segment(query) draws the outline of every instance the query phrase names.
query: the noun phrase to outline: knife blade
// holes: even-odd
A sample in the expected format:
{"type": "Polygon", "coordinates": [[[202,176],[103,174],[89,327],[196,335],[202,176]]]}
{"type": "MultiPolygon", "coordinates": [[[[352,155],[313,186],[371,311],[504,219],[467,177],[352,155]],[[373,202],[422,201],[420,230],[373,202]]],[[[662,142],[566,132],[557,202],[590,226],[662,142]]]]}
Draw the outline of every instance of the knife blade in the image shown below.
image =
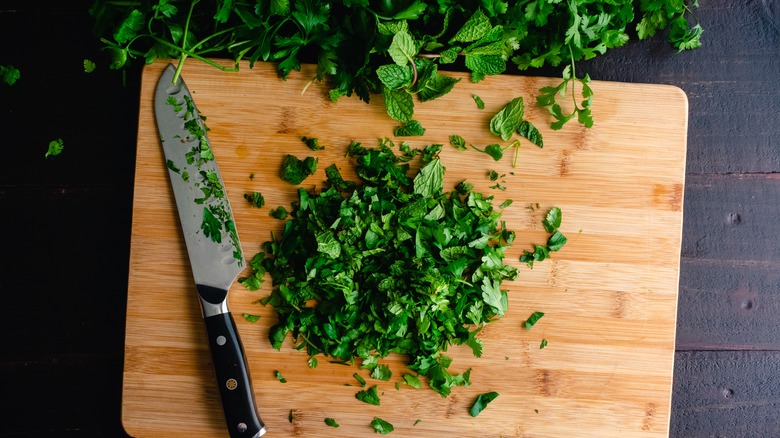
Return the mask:
{"type": "Polygon", "coordinates": [[[228,291],[245,264],[237,231],[223,181],[207,136],[207,129],[189,90],[181,77],[175,78],[175,68],[172,64],[167,66],[158,81],[155,93],[155,116],[177,209],[205,325],[223,409],[230,437],[259,437],[265,434],[266,428],[259,416],[244,351],[235,322],[228,307],[228,291]]]}

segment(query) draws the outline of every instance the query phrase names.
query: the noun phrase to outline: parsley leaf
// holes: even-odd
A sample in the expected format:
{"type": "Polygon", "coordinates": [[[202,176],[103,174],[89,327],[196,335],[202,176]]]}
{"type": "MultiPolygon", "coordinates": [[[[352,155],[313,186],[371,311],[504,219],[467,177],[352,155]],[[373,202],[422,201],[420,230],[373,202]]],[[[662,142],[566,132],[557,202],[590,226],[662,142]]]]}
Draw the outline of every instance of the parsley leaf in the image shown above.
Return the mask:
{"type": "Polygon", "coordinates": [[[47,152],[45,154],[45,158],[48,158],[50,156],[59,156],[64,148],[64,141],[60,138],[55,140],[54,140],[49,143],[47,152]]]}
{"type": "Polygon", "coordinates": [[[359,400],[365,403],[374,405],[379,406],[380,404],[380,400],[378,392],[378,386],[375,385],[365,390],[357,392],[354,396],[359,400]]]}
{"type": "Polygon", "coordinates": [[[20,71],[14,67],[9,65],[7,66],[0,65],[0,81],[4,83],[9,86],[14,85],[17,80],[21,77],[20,71]]]}

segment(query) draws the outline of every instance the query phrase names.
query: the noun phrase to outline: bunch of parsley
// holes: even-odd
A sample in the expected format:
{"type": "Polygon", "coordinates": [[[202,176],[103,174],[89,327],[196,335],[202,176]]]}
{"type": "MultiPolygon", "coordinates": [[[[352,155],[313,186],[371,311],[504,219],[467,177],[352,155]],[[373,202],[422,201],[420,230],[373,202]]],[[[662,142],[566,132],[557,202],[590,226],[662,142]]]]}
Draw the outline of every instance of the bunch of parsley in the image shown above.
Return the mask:
{"type": "Polygon", "coordinates": [[[405,124],[413,122],[415,100],[422,102],[447,94],[458,81],[437,71],[442,66],[468,70],[474,83],[513,67],[520,70],[566,64],[561,85],[542,89],[537,103],[548,108],[556,120],[555,129],[574,117],[587,126],[593,125],[590,110],[592,99],[588,75],[577,77],[574,64],[625,44],[632,34],[643,40],[666,30],[668,41],[681,51],[700,47],[701,25],[689,22],[698,0],[520,0],[511,2],[499,0],[217,0],[212,2],[168,0],[125,2],[95,0],[90,12],[95,21],[95,29],[111,56],[111,68],[120,69],[137,57],[149,62],[159,58],[179,58],[179,68],[187,58],[196,58],[223,70],[237,70],[240,60],[275,62],[283,79],[307,61],[317,65],[316,81],[329,80],[331,100],[354,94],[368,103],[372,95],[383,95],[389,116],[405,124]],[[566,113],[555,99],[568,95],[574,100],[574,110],[566,113]],[[209,60],[214,57],[230,57],[237,63],[230,69],[209,60]],[[573,90],[577,82],[582,85],[579,94],[573,90]]]}
{"type": "Polygon", "coordinates": [[[443,191],[444,168],[437,156],[441,144],[414,151],[404,144],[398,156],[391,141],[383,140],[377,148],[369,149],[353,142],[347,153],[354,158],[360,185],[343,180],[335,166],[329,167],[328,188],[318,192],[301,190],[280,238],[267,242],[250,264],[259,273],[269,272],[273,280],[273,291],[260,302],[274,306],[280,320],[270,329],[269,338],[274,348],[280,349],[289,333],[295,340],[296,348],[351,363],[357,357],[375,378],[388,379],[391,371],[377,361],[393,352],[409,356],[409,369],[427,377],[430,387],[445,397],[454,386],[469,385],[469,371],[454,373],[449,370],[451,359],[443,354],[452,344],[467,344],[478,358],[482,352],[482,341],[476,336],[485,324],[503,316],[508,306],[507,291],[500,289],[503,281],[517,278],[517,269],[504,264],[504,253],[516,236],[500,222],[501,210],[493,207],[492,198],[472,191],[443,191]],[[410,175],[410,161],[417,156],[423,166],[414,176],[410,175]]]}

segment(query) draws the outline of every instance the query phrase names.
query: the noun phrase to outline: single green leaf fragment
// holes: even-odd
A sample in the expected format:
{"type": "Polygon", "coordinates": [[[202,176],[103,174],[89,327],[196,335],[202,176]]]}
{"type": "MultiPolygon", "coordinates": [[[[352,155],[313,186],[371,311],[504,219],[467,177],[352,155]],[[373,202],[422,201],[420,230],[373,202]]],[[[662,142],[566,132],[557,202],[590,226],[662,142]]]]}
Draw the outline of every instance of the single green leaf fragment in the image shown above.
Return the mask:
{"type": "Polygon", "coordinates": [[[249,322],[254,323],[258,321],[261,317],[259,315],[255,315],[247,313],[243,313],[243,318],[249,322]]]}
{"type": "Polygon", "coordinates": [[[558,229],[561,225],[562,219],[562,213],[560,207],[552,207],[548,212],[545,218],[542,223],[545,229],[548,233],[552,233],[558,229]]]}
{"type": "Polygon", "coordinates": [[[52,157],[60,155],[64,148],[64,141],[60,138],[49,142],[48,149],[45,155],[45,158],[52,157]]]}
{"type": "Polygon", "coordinates": [[[388,114],[391,118],[400,122],[405,123],[411,121],[414,113],[414,102],[411,94],[404,90],[394,90],[387,87],[383,87],[383,95],[385,102],[385,107],[388,114]]]}
{"type": "Polygon", "coordinates": [[[265,204],[265,200],[261,192],[253,192],[251,193],[245,193],[244,198],[255,208],[262,208],[265,204]]]}
{"type": "Polygon", "coordinates": [[[520,126],[517,130],[517,133],[521,136],[527,139],[533,143],[537,146],[541,148],[543,147],[543,140],[542,135],[536,127],[531,123],[526,120],[522,122],[520,126]]]}
{"type": "Polygon", "coordinates": [[[523,122],[524,112],[524,102],[522,97],[516,97],[491,118],[489,126],[490,132],[494,135],[501,137],[504,141],[508,141],[514,132],[520,128],[523,122]]]}
{"type": "Polygon", "coordinates": [[[394,431],[394,428],[392,424],[378,417],[373,417],[375,418],[371,421],[371,425],[377,434],[378,433],[383,434],[383,435],[388,434],[394,431]]]}
{"type": "Polygon", "coordinates": [[[280,172],[281,179],[295,185],[299,184],[309,176],[316,172],[318,159],[313,157],[307,157],[303,160],[301,160],[295,156],[289,154],[284,158],[280,172]]]}
{"type": "Polygon", "coordinates": [[[485,109],[485,105],[483,99],[482,101],[481,97],[475,94],[471,96],[473,97],[473,99],[475,102],[478,108],[478,109],[483,110],[485,109]]]}
{"type": "Polygon", "coordinates": [[[0,65],[0,82],[2,82],[9,86],[14,85],[17,80],[21,77],[20,71],[16,68],[10,65],[6,66],[0,65]]]}
{"type": "Polygon", "coordinates": [[[319,143],[319,142],[318,138],[312,138],[305,136],[301,136],[301,140],[307,147],[313,151],[317,151],[325,149],[325,147],[319,143]]]}
{"type": "Polygon", "coordinates": [[[419,194],[426,197],[430,197],[442,191],[444,178],[444,169],[439,159],[434,159],[423,167],[414,179],[414,193],[419,194]]]}
{"type": "Polygon", "coordinates": [[[423,128],[419,121],[411,120],[403,125],[396,128],[393,134],[397,137],[408,136],[421,136],[425,134],[426,130],[427,129],[423,128]]]}
{"type": "Polygon", "coordinates": [[[388,49],[388,53],[395,63],[400,66],[404,66],[412,62],[417,53],[417,50],[412,36],[406,31],[400,31],[394,35],[391,45],[388,49]]]}
{"type": "Polygon", "coordinates": [[[392,372],[388,365],[382,364],[375,367],[371,372],[370,377],[374,379],[388,381],[392,376],[392,372]]]}
{"type": "Polygon", "coordinates": [[[535,311],[525,322],[524,325],[526,329],[526,330],[530,330],[544,315],[544,313],[539,311],[535,311]]]}
{"type": "Polygon", "coordinates": [[[476,399],[474,403],[470,409],[470,416],[474,417],[478,416],[487,406],[488,404],[500,395],[496,392],[489,392],[487,393],[479,394],[476,399]]]}
{"type": "Polygon", "coordinates": [[[273,217],[277,219],[282,220],[286,219],[289,214],[289,211],[283,206],[279,206],[269,211],[269,216],[273,217]]]}
{"type": "Polygon", "coordinates": [[[365,387],[366,383],[366,380],[361,376],[358,373],[354,373],[353,376],[358,382],[359,383],[361,387],[365,387]]]}
{"type": "Polygon", "coordinates": [[[466,142],[464,138],[458,135],[450,135],[449,138],[450,144],[457,149],[463,151],[467,150],[467,146],[466,142]]]}
{"type": "Polygon", "coordinates": [[[308,363],[309,368],[316,368],[318,365],[318,359],[315,357],[313,356],[309,358],[308,363]]]}
{"type": "Polygon", "coordinates": [[[336,427],[336,428],[340,426],[336,421],[335,419],[328,417],[329,418],[325,418],[324,421],[326,425],[332,427],[336,427]]]}
{"type": "Polygon", "coordinates": [[[544,349],[548,344],[548,343],[547,339],[542,339],[541,343],[540,344],[540,349],[544,349]]]}
{"type": "Polygon", "coordinates": [[[84,59],[83,62],[84,73],[91,73],[95,71],[96,67],[96,66],[95,62],[89,59],[84,59]]]}
{"type": "Polygon", "coordinates": [[[567,241],[567,238],[558,230],[557,230],[549,237],[547,245],[550,251],[559,251],[564,245],[567,241]]]}
{"type": "Polygon", "coordinates": [[[421,387],[421,383],[419,377],[415,375],[407,373],[406,373],[404,374],[403,375],[404,383],[409,386],[418,389],[422,388],[421,387]]]}
{"type": "Polygon", "coordinates": [[[379,406],[380,404],[380,400],[378,392],[378,386],[375,385],[365,390],[357,392],[354,396],[359,400],[365,403],[374,405],[379,406]]]}
{"type": "Polygon", "coordinates": [[[279,370],[275,370],[275,373],[276,379],[282,383],[287,383],[287,380],[284,378],[279,370]]]}

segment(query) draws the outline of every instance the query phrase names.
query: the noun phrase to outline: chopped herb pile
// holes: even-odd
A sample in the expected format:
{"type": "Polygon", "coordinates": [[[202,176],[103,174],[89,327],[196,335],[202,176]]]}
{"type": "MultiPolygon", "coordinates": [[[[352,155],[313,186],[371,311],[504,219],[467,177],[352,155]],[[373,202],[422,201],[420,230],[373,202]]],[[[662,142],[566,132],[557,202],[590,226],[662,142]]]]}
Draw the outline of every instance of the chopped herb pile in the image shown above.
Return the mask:
{"type": "Polygon", "coordinates": [[[454,386],[468,385],[470,370],[458,374],[450,371],[451,359],[441,353],[453,344],[466,344],[480,357],[483,343],[477,336],[483,325],[503,315],[507,308],[507,292],[501,289],[502,281],[516,279],[517,269],[504,264],[504,253],[515,236],[500,220],[501,213],[493,207],[492,198],[468,190],[443,192],[444,167],[436,155],[442,145],[433,145],[418,151],[402,145],[402,154],[396,155],[392,141],[382,140],[378,148],[368,149],[354,142],[348,149],[362,183],[345,185],[335,166],[329,186],[318,193],[299,189],[299,197],[280,237],[264,244],[265,253],[258,254],[250,265],[256,270],[272,275],[274,290],[260,302],[274,306],[280,321],[268,331],[273,348],[280,349],[288,334],[292,335],[296,348],[350,362],[358,357],[374,379],[389,379],[389,370],[377,361],[391,353],[409,355],[409,369],[427,377],[430,387],[446,397],[454,386]],[[409,175],[413,157],[419,157],[421,167],[415,175],[409,175]]]}

